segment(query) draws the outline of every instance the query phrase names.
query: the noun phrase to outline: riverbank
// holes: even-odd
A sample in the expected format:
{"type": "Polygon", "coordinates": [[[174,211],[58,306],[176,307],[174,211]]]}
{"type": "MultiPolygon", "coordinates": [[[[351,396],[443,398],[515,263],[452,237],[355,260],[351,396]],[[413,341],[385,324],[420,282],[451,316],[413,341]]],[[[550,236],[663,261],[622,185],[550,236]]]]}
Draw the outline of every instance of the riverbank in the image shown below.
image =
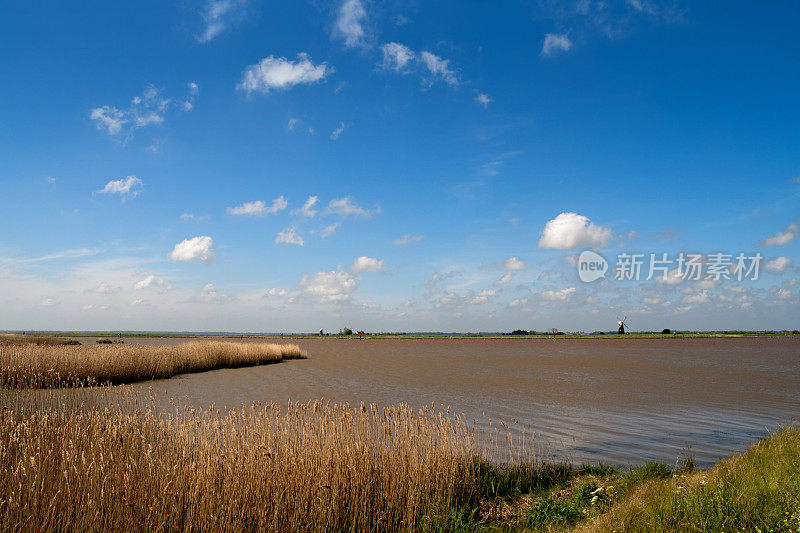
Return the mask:
{"type": "Polygon", "coordinates": [[[797,530],[800,487],[800,430],[788,427],[704,472],[694,471],[690,456],[677,466],[651,463],[627,472],[599,464],[580,466],[543,462],[522,448],[505,463],[491,462],[476,441],[473,426],[462,418],[443,409],[339,405],[317,403],[257,404],[229,411],[181,409],[170,417],[157,416],[152,410],[42,408],[8,405],[0,412],[0,467],[7,474],[0,478],[0,530],[140,530],[183,531],[200,529],[270,531],[536,531],[577,527],[592,531],[763,530],[797,530]]]}

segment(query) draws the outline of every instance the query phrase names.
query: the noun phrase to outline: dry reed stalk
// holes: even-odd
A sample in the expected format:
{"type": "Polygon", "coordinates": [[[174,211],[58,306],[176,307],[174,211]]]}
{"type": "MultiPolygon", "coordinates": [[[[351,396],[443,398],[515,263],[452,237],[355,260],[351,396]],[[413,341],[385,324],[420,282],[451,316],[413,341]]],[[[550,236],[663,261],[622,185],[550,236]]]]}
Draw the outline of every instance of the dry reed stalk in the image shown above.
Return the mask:
{"type": "Polygon", "coordinates": [[[99,345],[93,346],[57,346],[32,344],[18,345],[0,345],[0,387],[11,388],[52,388],[99,383],[124,383],[171,377],[178,374],[279,362],[284,359],[304,357],[298,345],[286,344],[216,342],[190,342],[174,346],[99,345]]]}
{"type": "Polygon", "coordinates": [[[0,411],[0,506],[0,530],[124,530],[173,531],[215,530],[292,531],[412,531],[422,518],[457,504],[475,504],[477,452],[472,431],[461,418],[448,416],[435,409],[385,408],[316,403],[280,405],[272,403],[222,412],[180,411],[167,419],[155,417],[150,410],[126,414],[120,410],[43,410],[26,413],[10,408],[0,411]]]}

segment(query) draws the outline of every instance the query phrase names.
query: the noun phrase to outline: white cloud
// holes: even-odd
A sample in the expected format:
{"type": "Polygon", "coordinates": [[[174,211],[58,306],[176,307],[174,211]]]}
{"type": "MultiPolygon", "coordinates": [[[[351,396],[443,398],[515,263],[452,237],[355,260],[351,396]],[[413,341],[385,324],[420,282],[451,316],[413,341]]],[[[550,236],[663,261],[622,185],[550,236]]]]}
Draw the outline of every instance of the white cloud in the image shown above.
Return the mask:
{"type": "Polygon", "coordinates": [[[157,286],[166,288],[170,288],[169,283],[165,280],[157,277],[151,274],[146,277],[133,285],[135,290],[141,290],[153,286],[157,286]]]}
{"type": "Polygon", "coordinates": [[[103,106],[91,110],[90,119],[97,121],[96,122],[97,129],[105,129],[109,135],[116,135],[121,129],[121,128],[127,121],[123,112],[113,106],[103,106]]]}
{"type": "Polygon", "coordinates": [[[773,246],[784,245],[798,238],[798,234],[800,233],[800,229],[797,224],[794,223],[789,225],[781,232],[773,236],[768,237],[761,242],[761,245],[766,246],[773,246]]]}
{"type": "Polygon", "coordinates": [[[424,239],[424,235],[420,234],[412,235],[407,234],[393,240],[393,244],[398,245],[407,245],[413,243],[418,242],[424,239]]]}
{"type": "Polygon", "coordinates": [[[343,271],[330,271],[328,272],[319,272],[311,277],[304,275],[299,284],[302,290],[307,294],[316,297],[322,302],[338,303],[348,301],[352,293],[357,287],[357,282],[355,277],[350,273],[343,271]]]}
{"type": "Polygon", "coordinates": [[[102,194],[118,194],[124,198],[128,195],[133,197],[137,196],[139,192],[137,189],[141,187],[143,183],[142,180],[135,176],[127,176],[129,177],[109,181],[102,190],[97,191],[102,194]]]}
{"type": "Polygon", "coordinates": [[[39,303],[39,306],[44,307],[50,307],[54,306],[58,304],[58,301],[50,297],[42,299],[39,303]]]}
{"type": "Polygon", "coordinates": [[[707,290],[703,289],[695,293],[689,293],[683,298],[682,303],[687,304],[692,304],[705,303],[709,301],[709,296],[707,290]]]}
{"type": "Polygon", "coordinates": [[[287,123],[287,128],[291,131],[293,131],[298,122],[298,118],[290,118],[287,123]]]}
{"type": "Polygon", "coordinates": [[[522,270],[526,268],[526,263],[523,261],[513,256],[511,256],[503,262],[503,268],[507,270],[516,271],[522,270]]]}
{"type": "Polygon", "coordinates": [[[520,298],[512,300],[508,303],[509,307],[518,307],[523,306],[527,304],[529,300],[528,298],[520,298]]]}
{"type": "Polygon", "coordinates": [[[176,245],[169,256],[174,261],[183,261],[188,262],[197,259],[203,262],[209,262],[213,260],[214,254],[212,249],[213,241],[211,237],[207,236],[199,236],[184,240],[176,245]]]}
{"type": "Polygon", "coordinates": [[[660,275],[655,278],[658,282],[673,286],[682,283],[684,280],[684,272],[682,272],[680,268],[676,268],[667,272],[666,276],[660,275]]]}
{"type": "Polygon", "coordinates": [[[294,244],[302,247],[305,243],[304,239],[299,235],[294,227],[290,227],[282,229],[276,236],[274,242],[279,243],[294,244]]]}
{"type": "Polygon", "coordinates": [[[792,294],[792,291],[788,289],[782,288],[774,292],[775,295],[780,299],[787,299],[791,298],[792,294]]]}
{"type": "Polygon", "coordinates": [[[294,213],[309,218],[316,216],[317,212],[314,207],[318,202],[319,199],[318,196],[310,196],[299,210],[294,213]]]}
{"type": "Polygon", "coordinates": [[[335,223],[322,228],[319,232],[319,234],[322,239],[326,238],[333,234],[338,228],[339,227],[339,223],[335,223]]]}
{"type": "Polygon", "coordinates": [[[398,72],[402,70],[412,61],[416,58],[415,53],[408,47],[399,43],[391,42],[381,46],[383,57],[382,67],[387,70],[394,70],[398,72]]]}
{"type": "Polygon", "coordinates": [[[430,86],[437,81],[441,80],[453,86],[458,84],[458,76],[456,72],[449,68],[449,61],[427,51],[423,51],[420,55],[420,59],[427,68],[431,75],[428,82],[430,86]]]}
{"type": "Polygon", "coordinates": [[[271,205],[267,207],[264,201],[260,201],[246,202],[239,206],[227,208],[227,212],[233,215],[240,216],[244,215],[251,216],[264,216],[270,214],[274,215],[288,206],[288,202],[282,195],[273,200],[271,205]]]}
{"type": "Polygon", "coordinates": [[[480,292],[469,300],[469,304],[479,304],[486,303],[492,296],[493,298],[496,294],[495,290],[484,290],[480,292]]]}
{"type": "Polygon", "coordinates": [[[384,270],[384,259],[371,258],[366,256],[360,256],[355,260],[350,269],[352,273],[371,272],[379,272],[384,270]]]}
{"type": "Polygon", "coordinates": [[[278,288],[274,288],[274,287],[269,289],[266,293],[267,296],[274,297],[282,297],[287,295],[288,291],[286,289],[278,288]]]}
{"type": "Polygon", "coordinates": [[[361,0],[344,0],[340,6],[334,29],[334,36],[344,39],[345,45],[349,48],[359,47],[365,45],[365,33],[364,26],[366,22],[367,14],[361,0]]]}
{"type": "Polygon", "coordinates": [[[787,257],[782,256],[769,261],[765,265],[765,270],[775,273],[783,273],[792,266],[793,262],[787,257]]]}
{"type": "Polygon", "coordinates": [[[611,239],[612,231],[608,228],[594,224],[587,217],[571,212],[563,212],[554,219],[547,222],[538,244],[539,248],[570,249],[582,246],[605,247],[611,239]]]}
{"type": "Polygon", "coordinates": [[[509,282],[513,277],[513,273],[511,272],[507,272],[504,274],[497,280],[493,283],[493,286],[498,287],[499,287],[509,282]]]}
{"type": "Polygon", "coordinates": [[[202,16],[205,23],[205,27],[202,33],[196,36],[197,40],[202,43],[206,43],[211,41],[224,31],[236,18],[239,14],[239,10],[246,2],[246,0],[217,0],[208,2],[202,16]]]}
{"type": "Polygon", "coordinates": [[[333,214],[341,216],[348,216],[352,215],[356,216],[369,217],[380,211],[379,207],[372,211],[365,209],[357,204],[351,197],[344,197],[342,198],[334,199],[329,202],[325,210],[325,214],[333,214]]]}
{"type": "Polygon", "coordinates": [[[330,134],[330,139],[333,140],[337,140],[339,137],[343,132],[345,128],[345,126],[343,122],[330,134]]]}
{"type": "Polygon", "coordinates": [[[571,298],[576,292],[576,288],[571,287],[555,291],[556,290],[549,290],[541,292],[540,294],[543,298],[556,301],[565,301],[571,298]]]}
{"type": "Polygon", "coordinates": [[[98,129],[104,130],[110,135],[117,135],[125,124],[130,124],[128,131],[129,136],[135,129],[164,123],[165,115],[170,108],[178,106],[185,111],[192,110],[194,100],[199,91],[197,83],[191,82],[187,84],[189,92],[188,97],[180,103],[162,95],[162,90],[152,84],[147,85],[142,94],[133,98],[130,105],[127,109],[121,109],[115,106],[106,105],[92,109],[89,117],[95,121],[98,129]]]}
{"type": "Polygon", "coordinates": [[[327,75],[334,71],[324,63],[314,65],[307,53],[299,53],[296,61],[288,60],[284,57],[276,58],[271,55],[263,59],[258,63],[247,67],[244,72],[242,80],[237,88],[248,93],[255,92],[266,93],[273,89],[288,89],[299,84],[308,84],[315,83],[321,80],[327,75]]]}
{"type": "Polygon", "coordinates": [[[566,34],[558,34],[548,33],[545,37],[541,52],[543,56],[549,56],[559,51],[566,52],[572,47],[572,42],[566,34]]]}
{"type": "Polygon", "coordinates": [[[45,181],[49,184],[55,184],[57,180],[57,178],[52,176],[47,176],[46,178],[45,176],[45,181]]]}
{"type": "Polygon", "coordinates": [[[485,109],[488,108],[488,104],[492,102],[493,100],[488,94],[484,93],[478,93],[475,99],[477,102],[484,106],[485,109]]]}

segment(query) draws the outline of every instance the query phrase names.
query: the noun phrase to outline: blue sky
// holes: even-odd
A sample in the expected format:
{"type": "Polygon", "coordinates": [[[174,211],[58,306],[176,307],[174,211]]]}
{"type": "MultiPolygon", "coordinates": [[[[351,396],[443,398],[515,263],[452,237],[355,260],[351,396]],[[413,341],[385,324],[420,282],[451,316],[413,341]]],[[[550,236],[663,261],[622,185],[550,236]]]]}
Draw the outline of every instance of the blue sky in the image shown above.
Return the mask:
{"type": "Polygon", "coordinates": [[[768,4],[628,1],[407,2],[350,0],[269,3],[252,0],[113,3],[14,2],[4,5],[0,36],[4,82],[0,87],[0,329],[303,331],[347,327],[377,331],[610,330],[618,315],[628,315],[632,329],[800,328],[800,212],[800,42],[796,35],[800,9],[795,1],[768,4]],[[675,261],[667,278],[617,279],[619,254],[700,254],[706,268],[716,253],[762,257],[758,279],[740,276],[732,265],[723,277],[688,278],[675,261]],[[610,264],[605,277],[587,283],[578,278],[578,257],[583,250],[595,250],[610,264]]]}

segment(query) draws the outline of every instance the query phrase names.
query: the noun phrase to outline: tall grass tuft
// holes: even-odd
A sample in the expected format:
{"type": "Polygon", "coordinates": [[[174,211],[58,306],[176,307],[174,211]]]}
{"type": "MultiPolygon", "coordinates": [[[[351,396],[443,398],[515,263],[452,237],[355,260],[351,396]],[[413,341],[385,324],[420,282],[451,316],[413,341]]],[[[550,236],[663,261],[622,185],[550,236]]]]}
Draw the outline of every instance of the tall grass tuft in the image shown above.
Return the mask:
{"type": "MultiPolygon", "coordinates": [[[[358,407],[317,402],[304,404],[256,404],[227,412],[183,410],[167,418],[154,416],[151,411],[41,409],[37,410],[2,409],[0,418],[0,530],[120,530],[163,531],[216,530],[235,531],[412,531],[422,524],[435,531],[430,517],[448,516],[454,508],[474,509],[482,495],[473,432],[463,420],[433,409],[358,407]]],[[[471,522],[469,514],[451,518],[471,522]]]]}
{"type": "Polygon", "coordinates": [[[121,345],[67,346],[43,344],[0,344],[0,388],[52,388],[98,384],[117,384],[170,377],[179,374],[205,371],[220,368],[230,368],[279,362],[284,359],[304,357],[298,345],[286,344],[216,342],[190,342],[174,346],[143,346],[121,345]]]}

